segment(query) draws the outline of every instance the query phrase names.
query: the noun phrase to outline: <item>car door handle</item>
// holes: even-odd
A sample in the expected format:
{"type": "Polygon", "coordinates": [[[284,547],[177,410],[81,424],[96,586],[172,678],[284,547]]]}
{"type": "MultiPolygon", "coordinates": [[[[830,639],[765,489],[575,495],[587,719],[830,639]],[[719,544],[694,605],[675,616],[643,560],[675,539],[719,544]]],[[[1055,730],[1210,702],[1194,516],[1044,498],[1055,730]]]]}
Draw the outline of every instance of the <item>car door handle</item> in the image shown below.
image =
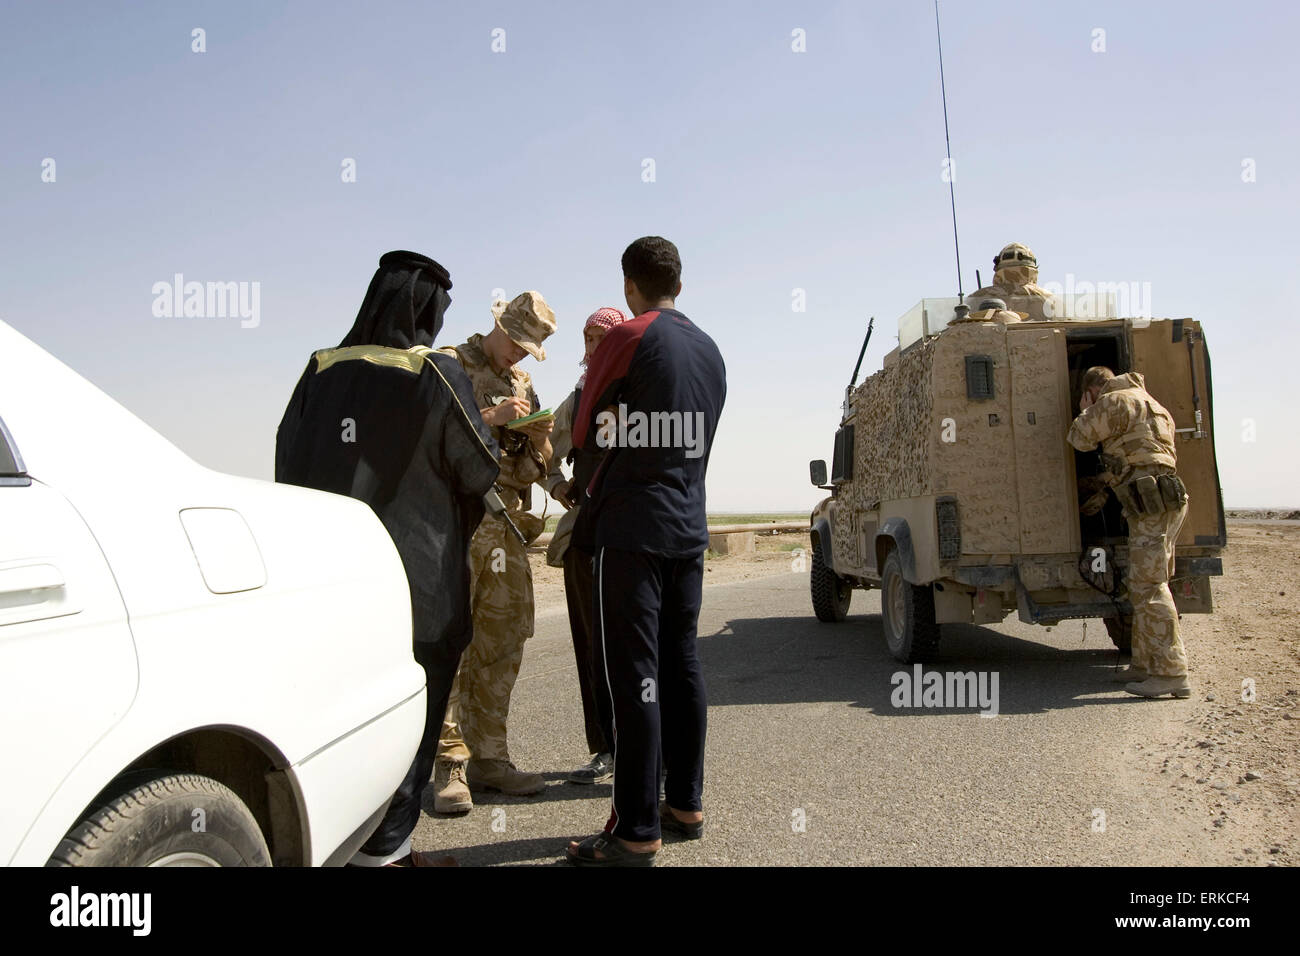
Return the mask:
{"type": "Polygon", "coordinates": [[[0,594],[8,594],[64,588],[67,584],[60,570],[52,564],[44,563],[25,564],[0,569],[0,594]]]}

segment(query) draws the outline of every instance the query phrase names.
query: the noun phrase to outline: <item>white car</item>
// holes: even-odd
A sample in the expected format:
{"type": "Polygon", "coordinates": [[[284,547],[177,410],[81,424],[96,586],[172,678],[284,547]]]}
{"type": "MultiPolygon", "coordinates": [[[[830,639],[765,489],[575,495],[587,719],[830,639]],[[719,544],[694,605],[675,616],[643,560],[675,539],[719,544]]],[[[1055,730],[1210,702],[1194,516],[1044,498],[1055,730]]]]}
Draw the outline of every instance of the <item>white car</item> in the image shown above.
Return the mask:
{"type": "Polygon", "coordinates": [[[403,566],[389,535],[369,507],[350,498],[214,472],[194,462],[121,406],[9,326],[0,321],[0,768],[0,861],[13,865],[316,865],[345,863],[373,829],[412,762],[425,720],[424,671],[413,659],[410,599],[403,566]]]}

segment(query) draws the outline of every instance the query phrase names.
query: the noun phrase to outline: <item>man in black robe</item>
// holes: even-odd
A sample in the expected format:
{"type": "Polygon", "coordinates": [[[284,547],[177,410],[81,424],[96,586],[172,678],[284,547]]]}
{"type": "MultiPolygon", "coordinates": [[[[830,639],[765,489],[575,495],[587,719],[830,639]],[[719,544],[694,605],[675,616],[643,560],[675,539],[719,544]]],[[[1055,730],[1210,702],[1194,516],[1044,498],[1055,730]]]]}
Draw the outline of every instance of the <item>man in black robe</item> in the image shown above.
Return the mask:
{"type": "Polygon", "coordinates": [[[360,866],[435,865],[432,855],[411,851],[411,835],[419,818],[421,794],[430,777],[452,682],[462,653],[472,637],[468,548],[484,511],[483,496],[498,478],[498,446],[482,421],[471,385],[456,359],[430,351],[450,302],[451,279],[445,268],[425,256],[401,251],[383,255],[352,329],[337,348],[314,353],[296,387],[277,432],[275,480],[355,497],[371,506],[392,537],[406,570],[412,603],[414,656],[426,671],[427,721],[416,757],[378,827],[351,862],[360,866]]]}

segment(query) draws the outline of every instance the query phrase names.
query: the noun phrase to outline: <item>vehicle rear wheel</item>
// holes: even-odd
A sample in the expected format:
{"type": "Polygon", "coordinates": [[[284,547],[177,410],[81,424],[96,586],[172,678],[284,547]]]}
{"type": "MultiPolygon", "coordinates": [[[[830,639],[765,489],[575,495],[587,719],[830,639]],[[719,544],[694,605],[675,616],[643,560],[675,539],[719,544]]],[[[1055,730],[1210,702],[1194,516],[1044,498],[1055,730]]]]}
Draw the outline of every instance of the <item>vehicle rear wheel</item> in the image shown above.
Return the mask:
{"type": "Polygon", "coordinates": [[[896,551],[891,551],[883,564],[881,588],[882,623],[889,651],[904,664],[927,660],[936,651],[940,636],[939,626],[936,622],[932,591],[929,587],[912,585],[903,576],[901,562],[896,551]]]}
{"type": "Polygon", "coordinates": [[[815,545],[812,549],[811,572],[811,594],[813,607],[818,621],[832,623],[844,621],[848,614],[852,598],[853,587],[829,569],[822,560],[820,548],[815,545]]]}
{"type": "Polygon", "coordinates": [[[1132,614],[1124,614],[1103,619],[1108,633],[1116,647],[1123,653],[1131,653],[1132,641],[1132,629],[1133,619],[1132,614]]]}
{"type": "Polygon", "coordinates": [[[111,787],[86,817],[63,838],[48,862],[48,866],[271,866],[269,850],[255,818],[237,794],[217,781],[197,774],[161,774],[136,785],[124,780],[116,794],[111,787]]]}

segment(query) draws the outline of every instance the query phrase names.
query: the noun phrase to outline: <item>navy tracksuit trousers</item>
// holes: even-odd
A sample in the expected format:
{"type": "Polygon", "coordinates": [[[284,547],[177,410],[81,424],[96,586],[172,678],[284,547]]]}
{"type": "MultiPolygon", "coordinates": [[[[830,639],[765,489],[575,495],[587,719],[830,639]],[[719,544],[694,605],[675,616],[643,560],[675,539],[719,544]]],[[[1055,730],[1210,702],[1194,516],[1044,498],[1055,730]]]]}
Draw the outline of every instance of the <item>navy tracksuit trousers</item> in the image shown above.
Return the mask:
{"type": "Polygon", "coordinates": [[[597,551],[594,564],[593,641],[598,677],[602,676],[613,714],[614,754],[613,812],[607,830],[629,842],[653,841],[660,837],[658,802],[661,756],[666,763],[666,798],[670,806],[683,811],[702,811],[703,765],[707,715],[706,689],[696,650],[697,625],[702,593],[703,553],[689,558],[666,558],[646,553],[603,547],[597,551]]]}

